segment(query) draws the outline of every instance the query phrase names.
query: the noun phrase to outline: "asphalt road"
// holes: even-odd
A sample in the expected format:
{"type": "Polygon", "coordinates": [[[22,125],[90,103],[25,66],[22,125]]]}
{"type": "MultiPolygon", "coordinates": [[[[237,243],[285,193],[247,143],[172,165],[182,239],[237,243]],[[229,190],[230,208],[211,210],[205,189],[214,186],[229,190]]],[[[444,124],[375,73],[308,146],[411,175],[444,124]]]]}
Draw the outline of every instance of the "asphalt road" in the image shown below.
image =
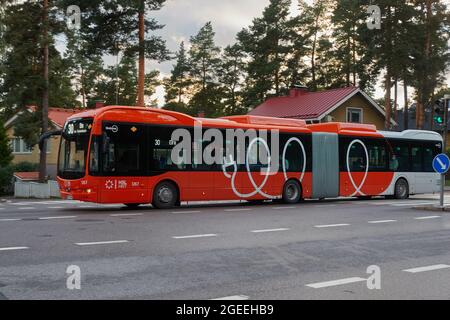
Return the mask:
{"type": "Polygon", "coordinates": [[[219,203],[207,205],[187,205],[171,210],[158,210],[143,206],[136,210],[129,210],[117,205],[99,205],[67,201],[34,201],[16,200],[0,204],[0,299],[212,299],[232,297],[238,299],[450,299],[450,213],[427,211],[415,208],[420,205],[436,203],[437,195],[420,195],[408,200],[389,200],[385,199],[308,201],[296,205],[272,204],[254,205],[234,203],[219,203]],[[81,290],[67,290],[67,267],[71,265],[79,266],[81,273],[81,290]],[[372,265],[380,267],[381,289],[369,289],[367,268],[372,265]]]}

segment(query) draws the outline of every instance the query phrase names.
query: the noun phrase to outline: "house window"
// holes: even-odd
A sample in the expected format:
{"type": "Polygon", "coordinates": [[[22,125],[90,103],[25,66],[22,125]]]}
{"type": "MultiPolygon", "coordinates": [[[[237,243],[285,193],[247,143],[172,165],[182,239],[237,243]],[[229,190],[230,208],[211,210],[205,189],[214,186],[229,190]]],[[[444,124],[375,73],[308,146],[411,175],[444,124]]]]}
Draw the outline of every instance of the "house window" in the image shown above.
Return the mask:
{"type": "Polygon", "coordinates": [[[13,138],[11,142],[12,150],[13,153],[31,153],[32,151],[32,147],[28,146],[22,138],[13,138]]]}
{"type": "Polygon", "coordinates": [[[362,123],[363,121],[363,110],[360,108],[347,108],[347,122],[356,123],[362,123]]]}

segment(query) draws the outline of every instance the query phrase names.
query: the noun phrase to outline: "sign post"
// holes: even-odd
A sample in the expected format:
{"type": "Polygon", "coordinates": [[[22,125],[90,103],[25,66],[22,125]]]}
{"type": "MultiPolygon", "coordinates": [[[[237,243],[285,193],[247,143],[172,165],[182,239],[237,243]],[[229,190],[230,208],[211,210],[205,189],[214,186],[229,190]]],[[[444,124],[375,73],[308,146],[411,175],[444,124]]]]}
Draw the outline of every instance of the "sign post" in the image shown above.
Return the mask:
{"type": "Polygon", "coordinates": [[[432,165],[434,170],[441,175],[441,181],[440,202],[440,208],[444,210],[444,199],[445,177],[445,173],[449,170],[450,166],[450,161],[449,157],[445,154],[441,153],[436,156],[433,160],[432,165]]]}

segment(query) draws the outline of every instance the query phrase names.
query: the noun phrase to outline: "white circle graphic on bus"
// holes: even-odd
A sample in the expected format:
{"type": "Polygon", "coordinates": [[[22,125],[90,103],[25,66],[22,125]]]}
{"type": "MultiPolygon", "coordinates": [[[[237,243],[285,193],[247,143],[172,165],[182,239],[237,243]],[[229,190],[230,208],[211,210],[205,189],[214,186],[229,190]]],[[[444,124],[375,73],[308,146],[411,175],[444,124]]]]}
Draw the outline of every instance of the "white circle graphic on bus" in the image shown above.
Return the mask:
{"type": "Polygon", "coordinates": [[[363,196],[365,196],[365,195],[361,190],[364,184],[368,174],[369,164],[369,158],[367,149],[365,145],[361,140],[357,139],[351,142],[348,147],[346,156],[347,168],[347,172],[350,180],[352,184],[355,189],[354,193],[349,196],[351,197],[357,195],[358,193],[363,196]],[[352,175],[349,164],[350,162],[350,153],[351,147],[355,144],[359,144],[364,148],[366,159],[365,173],[363,178],[359,186],[357,186],[352,176],[352,175]]]}
{"type": "MultiPolygon", "coordinates": [[[[235,180],[237,173],[237,164],[230,154],[230,159],[224,158],[224,163],[222,166],[223,172],[226,177],[231,179],[231,185],[234,193],[239,197],[244,198],[248,198],[253,196],[259,194],[269,199],[275,199],[280,196],[274,195],[270,195],[264,192],[262,189],[267,182],[271,171],[271,156],[270,149],[266,141],[259,137],[252,140],[247,148],[246,165],[247,175],[255,190],[249,193],[242,193],[238,191],[235,184],[235,180]],[[251,149],[256,142],[261,142],[267,153],[268,168],[263,171],[261,170],[265,177],[260,185],[258,186],[252,176],[249,165],[249,157],[251,149]],[[233,166],[233,173],[229,174],[226,170],[229,166],[233,166]]],[[[286,182],[288,179],[286,165],[286,152],[290,142],[294,141],[298,143],[302,149],[303,161],[303,166],[299,181],[302,182],[306,169],[306,152],[303,143],[299,139],[294,137],[287,141],[284,147],[282,156],[283,172],[286,182]]]]}

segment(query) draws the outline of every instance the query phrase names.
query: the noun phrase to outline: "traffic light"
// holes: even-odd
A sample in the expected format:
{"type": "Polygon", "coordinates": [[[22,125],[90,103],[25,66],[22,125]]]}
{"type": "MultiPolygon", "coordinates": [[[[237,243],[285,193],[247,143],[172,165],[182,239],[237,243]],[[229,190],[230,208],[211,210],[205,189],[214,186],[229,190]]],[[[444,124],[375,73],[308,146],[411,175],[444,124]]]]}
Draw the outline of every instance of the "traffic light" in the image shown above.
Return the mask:
{"type": "Polygon", "coordinates": [[[442,125],[444,122],[444,111],[445,113],[444,101],[441,99],[435,101],[434,115],[433,119],[435,124],[442,125]]]}

